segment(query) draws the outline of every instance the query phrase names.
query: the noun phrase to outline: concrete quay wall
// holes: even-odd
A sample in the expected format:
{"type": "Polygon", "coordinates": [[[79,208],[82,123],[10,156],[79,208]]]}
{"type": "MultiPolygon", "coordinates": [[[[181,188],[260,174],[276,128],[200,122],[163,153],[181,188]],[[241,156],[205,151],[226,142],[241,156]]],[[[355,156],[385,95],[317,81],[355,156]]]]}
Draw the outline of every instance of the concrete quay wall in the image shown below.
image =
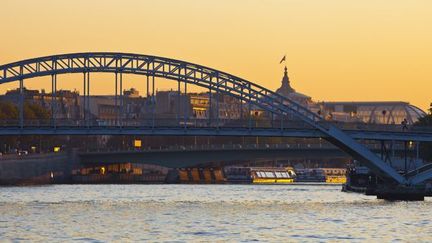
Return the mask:
{"type": "Polygon", "coordinates": [[[67,152],[43,154],[17,155],[4,155],[0,157],[0,185],[21,185],[44,184],[60,182],[67,182],[70,178],[70,172],[73,167],[77,165],[76,154],[73,150],[67,152]]]}

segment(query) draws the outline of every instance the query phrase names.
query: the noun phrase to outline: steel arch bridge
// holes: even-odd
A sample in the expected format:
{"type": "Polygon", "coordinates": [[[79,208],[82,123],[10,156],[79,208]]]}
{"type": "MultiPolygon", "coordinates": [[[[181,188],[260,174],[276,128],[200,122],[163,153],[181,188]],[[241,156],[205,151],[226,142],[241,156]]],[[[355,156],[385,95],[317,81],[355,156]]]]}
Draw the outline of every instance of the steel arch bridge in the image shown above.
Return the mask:
{"type": "MultiPolygon", "coordinates": [[[[210,93],[215,92],[231,96],[249,105],[254,105],[272,114],[282,117],[293,116],[307,124],[320,135],[349,154],[363,162],[377,174],[400,184],[416,184],[424,181],[425,176],[419,178],[415,175],[411,178],[406,178],[368,149],[356,141],[349,135],[335,126],[325,121],[321,117],[294,101],[282,96],[259,85],[233,75],[207,67],[183,61],[168,58],[146,55],[127,53],[96,52],[98,53],[78,53],[48,56],[20,61],[0,66],[0,84],[18,81],[20,93],[19,110],[20,110],[19,129],[25,134],[26,129],[23,112],[24,80],[37,77],[51,76],[52,82],[52,96],[56,98],[57,86],[57,75],[69,73],[82,73],[84,90],[84,108],[89,108],[90,86],[90,73],[98,72],[115,73],[115,95],[117,104],[118,90],[122,91],[122,74],[129,74],[143,75],[147,77],[147,92],[149,92],[149,79],[152,83],[152,92],[154,96],[155,77],[177,81],[179,95],[181,85],[184,85],[186,93],[188,84],[194,85],[208,89],[210,93]]],[[[57,127],[53,119],[53,126],[47,129],[53,131],[61,130],[53,134],[59,134],[66,130],[73,130],[77,131],[84,129],[88,131],[93,128],[88,126],[80,127],[57,127]]],[[[120,92],[120,104],[122,104],[122,92],[120,92]]]]}

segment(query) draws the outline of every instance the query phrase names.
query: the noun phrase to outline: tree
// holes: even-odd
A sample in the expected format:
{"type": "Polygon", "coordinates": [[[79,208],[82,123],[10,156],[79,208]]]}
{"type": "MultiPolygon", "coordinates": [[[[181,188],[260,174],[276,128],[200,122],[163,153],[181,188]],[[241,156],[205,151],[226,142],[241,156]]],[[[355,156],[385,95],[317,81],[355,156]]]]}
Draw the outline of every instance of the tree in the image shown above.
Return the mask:
{"type": "Polygon", "coordinates": [[[50,112],[49,112],[41,106],[36,104],[29,103],[25,103],[24,110],[24,115],[26,119],[33,119],[46,120],[50,118],[51,117],[50,112]]]}
{"type": "MultiPolygon", "coordinates": [[[[4,136],[6,137],[1,137],[0,151],[6,152],[10,149],[18,148],[16,149],[24,149],[29,150],[30,147],[36,145],[41,144],[41,140],[40,136],[4,136]]],[[[18,121],[19,117],[19,111],[18,107],[14,103],[7,101],[0,101],[0,124],[11,125],[16,125],[18,121]]],[[[25,102],[24,105],[24,111],[23,115],[25,120],[46,120],[50,118],[50,113],[45,109],[41,106],[33,103],[25,102]]],[[[50,145],[56,143],[58,139],[53,137],[49,138],[45,138],[44,142],[50,145]]]]}
{"type": "MultiPolygon", "coordinates": [[[[41,106],[37,104],[31,103],[26,102],[25,104],[24,102],[24,119],[38,119],[45,120],[50,118],[50,113],[45,109],[41,106]]],[[[14,120],[18,119],[19,115],[19,110],[17,106],[11,102],[5,101],[0,101],[0,120],[14,120]]]]}
{"type": "Polygon", "coordinates": [[[12,102],[8,102],[0,101],[0,119],[3,120],[8,120],[17,119],[18,117],[18,113],[19,113],[17,108],[12,102]]]}

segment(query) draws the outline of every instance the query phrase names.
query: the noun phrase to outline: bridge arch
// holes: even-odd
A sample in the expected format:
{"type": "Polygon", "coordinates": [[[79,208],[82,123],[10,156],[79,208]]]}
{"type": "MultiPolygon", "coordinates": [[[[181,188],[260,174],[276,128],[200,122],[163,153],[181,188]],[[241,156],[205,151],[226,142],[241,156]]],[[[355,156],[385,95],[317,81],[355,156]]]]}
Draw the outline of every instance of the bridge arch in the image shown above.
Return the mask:
{"type": "MultiPolygon", "coordinates": [[[[336,127],[326,122],[319,116],[296,102],[254,83],[230,74],[214,69],[200,65],[178,60],[162,57],[128,53],[101,52],[79,53],[56,55],[30,59],[7,64],[0,66],[0,84],[16,81],[20,81],[21,106],[23,94],[24,80],[37,77],[52,76],[53,93],[55,93],[57,75],[68,73],[84,73],[84,83],[89,82],[89,73],[98,72],[107,72],[121,75],[124,73],[142,75],[149,77],[159,77],[174,80],[180,83],[192,84],[225,94],[257,106],[271,113],[284,116],[290,114],[296,117],[327,135],[329,141],[348,153],[367,164],[374,172],[383,177],[392,179],[398,183],[404,184],[408,181],[393,168],[381,160],[378,156],[336,127]]],[[[21,112],[21,128],[23,125],[21,112]]],[[[83,95],[89,95],[88,90],[83,95]]]]}
{"type": "Polygon", "coordinates": [[[29,59],[0,66],[0,84],[16,81],[21,81],[32,78],[70,73],[93,73],[95,72],[125,74],[132,74],[163,78],[187,83],[206,88],[212,91],[224,93],[243,101],[251,103],[269,112],[281,115],[285,115],[289,112],[297,116],[301,116],[308,119],[301,119],[308,123],[322,120],[318,115],[297,103],[254,83],[230,74],[211,68],[200,65],[178,60],[162,57],[138,54],[101,52],[99,53],[79,53],[58,55],[29,59]]]}

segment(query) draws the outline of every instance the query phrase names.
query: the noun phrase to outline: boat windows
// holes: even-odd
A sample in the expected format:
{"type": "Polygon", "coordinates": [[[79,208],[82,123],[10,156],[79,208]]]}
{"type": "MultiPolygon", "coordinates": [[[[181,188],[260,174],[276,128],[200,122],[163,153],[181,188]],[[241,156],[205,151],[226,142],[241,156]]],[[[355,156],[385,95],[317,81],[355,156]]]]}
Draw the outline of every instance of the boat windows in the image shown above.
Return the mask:
{"type": "Polygon", "coordinates": [[[271,172],[264,172],[266,176],[266,178],[274,178],[274,174],[271,172]]]}
{"type": "Polygon", "coordinates": [[[284,178],[284,177],[283,173],[279,172],[275,172],[277,178],[284,178]]]}

